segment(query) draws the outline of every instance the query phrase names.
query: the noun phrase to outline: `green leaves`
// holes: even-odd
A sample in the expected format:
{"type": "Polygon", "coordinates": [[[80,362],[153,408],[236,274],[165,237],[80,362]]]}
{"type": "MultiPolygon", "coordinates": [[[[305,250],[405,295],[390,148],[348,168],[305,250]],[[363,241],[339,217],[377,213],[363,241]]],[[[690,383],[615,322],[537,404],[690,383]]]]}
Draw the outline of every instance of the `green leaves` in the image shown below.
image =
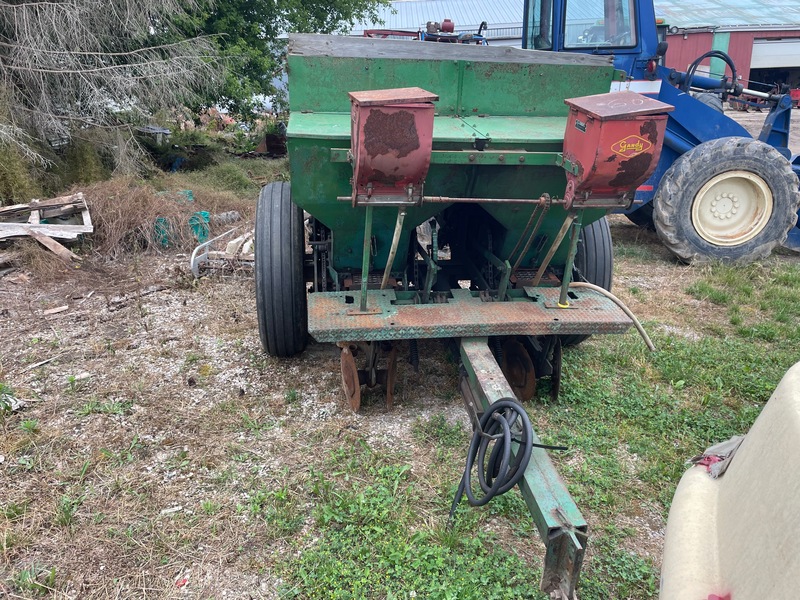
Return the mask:
{"type": "Polygon", "coordinates": [[[292,32],[317,33],[345,32],[357,22],[367,18],[377,18],[377,7],[388,4],[388,0],[335,0],[331,2],[288,0],[219,0],[211,6],[206,5],[187,26],[193,26],[201,33],[213,37],[223,59],[225,77],[221,92],[207,98],[207,103],[223,107],[247,119],[262,101],[264,96],[271,97],[278,93],[285,51],[285,34],[292,32]]]}

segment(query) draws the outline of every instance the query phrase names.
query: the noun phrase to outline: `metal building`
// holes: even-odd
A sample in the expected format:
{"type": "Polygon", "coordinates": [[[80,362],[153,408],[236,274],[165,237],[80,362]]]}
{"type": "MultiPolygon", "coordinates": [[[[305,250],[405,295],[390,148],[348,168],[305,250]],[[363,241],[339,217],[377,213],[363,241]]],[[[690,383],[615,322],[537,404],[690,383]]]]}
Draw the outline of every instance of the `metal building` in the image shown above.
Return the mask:
{"type": "Polygon", "coordinates": [[[364,31],[377,29],[411,31],[424,30],[427,22],[432,21],[442,22],[445,18],[454,21],[456,33],[476,33],[482,22],[486,22],[488,27],[484,33],[491,45],[500,45],[521,46],[524,0],[496,0],[489,2],[478,0],[402,0],[392,2],[390,6],[384,7],[379,10],[380,21],[359,23],[351,30],[351,35],[363,35],[364,31]]]}
{"type": "MultiPolygon", "coordinates": [[[[698,57],[709,50],[721,50],[731,55],[743,83],[767,91],[776,83],[787,83],[793,88],[800,88],[800,0],[740,0],[734,4],[728,0],[655,0],[656,14],[666,21],[669,47],[665,62],[667,66],[683,70],[698,57]],[[754,86],[751,82],[761,82],[762,86],[754,86]]],[[[427,22],[451,19],[455,24],[455,32],[476,32],[483,20],[489,25],[485,33],[491,45],[521,46],[524,0],[496,0],[489,2],[478,0],[397,0],[379,11],[380,21],[360,23],[353,28],[351,35],[363,35],[364,30],[381,29],[413,31],[424,30],[427,22]]],[[[601,22],[603,12],[601,0],[580,3],[574,2],[569,5],[574,17],[585,17],[579,27],[588,28],[601,22]]],[[[704,61],[699,71],[723,73],[724,63],[717,59],[704,61]]]]}
{"type": "MultiPolygon", "coordinates": [[[[735,3],[724,0],[655,0],[657,13],[664,17],[667,25],[669,49],[666,56],[665,65],[683,70],[696,58],[710,50],[721,50],[730,55],[743,82],[750,87],[767,91],[776,83],[788,84],[793,88],[800,87],[800,3],[796,0],[740,0],[735,3]]],[[[717,59],[703,63],[708,71],[722,74],[724,64],[717,59]]]]}

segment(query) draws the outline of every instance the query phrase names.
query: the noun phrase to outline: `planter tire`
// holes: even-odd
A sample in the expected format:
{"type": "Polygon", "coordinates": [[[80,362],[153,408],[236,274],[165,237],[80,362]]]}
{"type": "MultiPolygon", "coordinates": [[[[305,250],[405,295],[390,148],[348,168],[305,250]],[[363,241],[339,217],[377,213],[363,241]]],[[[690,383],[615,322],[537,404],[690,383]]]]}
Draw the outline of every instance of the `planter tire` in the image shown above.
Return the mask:
{"type": "MultiPolygon", "coordinates": [[[[607,219],[603,217],[582,229],[575,259],[574,280],[588,282],[599,286],[609,291],[611,290],[613,275],[613,251],[610,231],[607,219]]],[[[589,335],[570,335],[561,337],[562,346],[574,346],[590,337],[589,335]]]]}
{"type": "Polygon", "coordinates": [[[748,263],[767,257],[774,247],[782,243],[796,222],[800,195],[797,178],[787,160],[771,146],[751,138],[730,137],[704,142],[677,159],[663,176],[654,200],[654,221],[657,233],[664,244],[677,258],[686,263],[717,261],[728,263],[748,263]]]}
{"type": "Polygon", "coordinates": [[[288,357],[298,354],[305,349],[307,337],[307,306],[305,282],[303,277],[304,241],[303,212],[291,201],[290,184],[286,182],[274,182],[262,188],[257,204],[255,234],[255,280],[257,313],[261,343],[265,352],[275,357],[288,357]]]}

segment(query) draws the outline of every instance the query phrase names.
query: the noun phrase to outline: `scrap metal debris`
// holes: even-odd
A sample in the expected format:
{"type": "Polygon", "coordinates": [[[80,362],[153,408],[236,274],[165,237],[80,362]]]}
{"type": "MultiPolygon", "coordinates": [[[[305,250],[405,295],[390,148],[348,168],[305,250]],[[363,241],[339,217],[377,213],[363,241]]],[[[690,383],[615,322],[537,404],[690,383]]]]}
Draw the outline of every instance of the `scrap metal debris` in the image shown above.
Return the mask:
{"type": "Polygon", "coordinates": [[[232,237],[232,234],[241,228],[237,227],[226,232],[201,244],[194,249],[190,259],[190,267],[195,278],[200,278],[201,272],[214,271],[237,271],[241,270],[252,271],[254,263],[254,250],[253,231],[249,231],[236,237],[232,237]]]}

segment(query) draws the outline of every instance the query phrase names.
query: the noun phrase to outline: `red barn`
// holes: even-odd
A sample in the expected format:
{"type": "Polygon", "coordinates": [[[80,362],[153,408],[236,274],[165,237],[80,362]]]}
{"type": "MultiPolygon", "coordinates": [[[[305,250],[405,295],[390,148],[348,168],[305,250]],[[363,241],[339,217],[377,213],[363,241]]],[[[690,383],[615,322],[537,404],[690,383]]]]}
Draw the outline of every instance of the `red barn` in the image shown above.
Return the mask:
{"type": "MultiPolygon", "coordinates": [[[[767,91],[776,83],[789,84],[791,88],[800,88],[800,4],[795,0],[741,0],[735,4],[719,0],[701,0],[697,2],[682,0],[656,0],[656,11],[666,22],[669,47],[665,60],[666,66],[684,70],[698,57],[711,50],[721,50],[731,57],[737,68],[737,73],[745,87],[767,91]]],[[[725,66],[721,59],[704,60],[698,72],[721,74],[725,66]]]]}

